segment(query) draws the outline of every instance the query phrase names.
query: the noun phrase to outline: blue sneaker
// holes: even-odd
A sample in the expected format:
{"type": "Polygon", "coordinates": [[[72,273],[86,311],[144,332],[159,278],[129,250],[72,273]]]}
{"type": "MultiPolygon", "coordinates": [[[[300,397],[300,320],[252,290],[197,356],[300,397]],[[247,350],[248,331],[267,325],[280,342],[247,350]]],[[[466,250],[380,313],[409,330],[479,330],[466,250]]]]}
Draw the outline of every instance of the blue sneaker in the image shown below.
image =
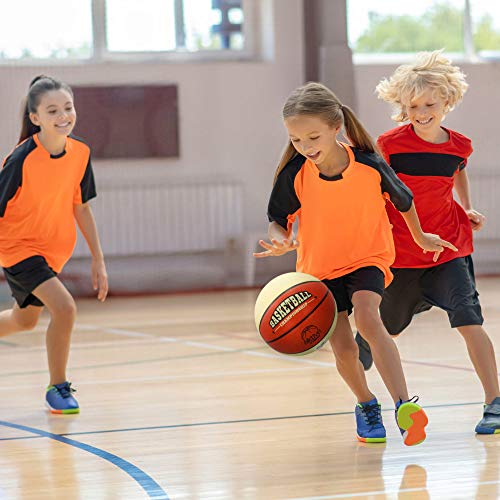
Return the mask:
{"type": "Polygon", "coordinates": [[[72,395],[73,392],[77,392],[71,386],[70,382],[67,381],[63,383],[53,385],[47,387],[46,398],[46,403],[51,412],[55,414],[72,414],[79,413],[79,406],[77,401],[72,395]]]}
{"type": "Polygon", "coordinates": [[[426,414],[422,408],[416,403],[418,400],[418,396],[416,396],[411,399],[404,402],[401,400],[396,403],[396,407],[395,414],[397,423],[404,440],[404,444],[408,446],[418,445],[426,439],[425,427],[428,423],[428,419],[426,414]]]}
{"type": "Polygon", "coordinates": [[[355,408],[355,412],[357,428],[357,439],[362,442],[371,443],[382,443],[386,442],[386,431],[382,422],[381,407],[376,398],[375,398],[367,402],[358,403],[355,408]]]}
{"type": "Polygon", "coordinates": [[[480,422],[476,425],[475,432],[479,434],[496,434],[500,433],[500,397],[496,397],[490,404],[484,404],[484,410],[483,417],[480,422]]]}

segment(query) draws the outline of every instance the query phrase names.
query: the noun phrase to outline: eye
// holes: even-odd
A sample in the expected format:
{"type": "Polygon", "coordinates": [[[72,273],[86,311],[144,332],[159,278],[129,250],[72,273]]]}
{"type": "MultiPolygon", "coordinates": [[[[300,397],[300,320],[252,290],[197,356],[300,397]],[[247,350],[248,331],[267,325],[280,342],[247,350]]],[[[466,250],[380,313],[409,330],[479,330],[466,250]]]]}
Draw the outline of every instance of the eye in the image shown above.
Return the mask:
{"type": "Polygon", "coordinates": [[[301,141],[298,139],[294,139],[290,138],[290,140],[293,144],[294,143],[301,141]]]}
{"type": "Polygon", "coordinates": [[[51,110],[50,109],[49,114],[55,114],[56,112],[56,110],[51,110]]]}
{"type": "Polygon", "coordinates": [[[431,107],[435,105],[435,103],[431,103],[433,104],[427,104],[427,107],[431,107]]]}
{"type": "Polygon", "coordinates": [[[319,139],[319,136],[315,136],[317,137],[310,137],[310,139],[314,141],[315,140],[319,139]]]}

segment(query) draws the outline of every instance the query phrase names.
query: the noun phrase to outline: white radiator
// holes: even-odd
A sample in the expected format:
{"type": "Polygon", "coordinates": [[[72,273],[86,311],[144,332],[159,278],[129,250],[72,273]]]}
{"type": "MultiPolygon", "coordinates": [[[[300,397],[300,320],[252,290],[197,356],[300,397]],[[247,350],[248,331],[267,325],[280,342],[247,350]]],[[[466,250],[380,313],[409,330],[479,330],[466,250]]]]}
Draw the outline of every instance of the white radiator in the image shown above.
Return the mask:
{"type": "Polygon", "coordinates": [[[472,203],[474,208],[486,216],[486,223],[484,227],[481,231],[473,234],[476,241],[489,241],[500,240],[500,203],[499,199],[500,187],[500,177],[497,171],[481,169],[474,170],[471,166],[469,173],[472,203]]]}
{"type": "MultiPolygon", "coordinates": [[[[104,254],[110,256],[147,255],[207,251],[221,249],[225,247],[228,238],[240,235],[243,230],[243,185],[229,182],[186,184],[174,184],[162,181],[157,184],[135,185],[98,185],[98,197],[90,202],[96,219],[104,254]]],[[[79,234],[74,256],[87,256],[89,253],[83,237],[79,234]]]]}

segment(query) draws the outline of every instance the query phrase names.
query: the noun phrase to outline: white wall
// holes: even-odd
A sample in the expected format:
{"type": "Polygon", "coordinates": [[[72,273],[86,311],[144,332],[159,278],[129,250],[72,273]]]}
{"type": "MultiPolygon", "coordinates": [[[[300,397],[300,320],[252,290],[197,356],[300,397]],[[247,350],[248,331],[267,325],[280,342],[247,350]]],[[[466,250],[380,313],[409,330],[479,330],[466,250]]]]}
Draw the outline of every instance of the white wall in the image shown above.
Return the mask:
{"type": "Polygon", "coordinates": [[[260,0],[266,14],[261,24],[262,37],[266,42],[266,55],[262,60],[251,62],[184,62],[137,64],[126,63],[88,64],[68,66],[0,66],[0,107],[2,111],[0,123],[0,154],[2,158],[11,150],[18,136],[20,103],[32,78],[41,73],[56,76],[70,84],[142,84],[173,83],[178,84],[180,125],[180,159],[147,160],[93,161],[97,180],[138,177],[180,179],[218,176],[242,180],[245,185],[245,227],[251,229],[265,228],[267,224],[265,213],[273,173],[286,138],[280,117],[281,107],[290,90],[302,83],[303,70],[302,0],[260,0]],[[273,45],[270,51],[269,40],[273,45]]]}
{"type": "MultiPolygon", "coordinates": [[[[498,161],[500,149],[498,118],[500,114],[500,94],[497,89],[500,78],[500,62],[491,62],[474,64],[457,62],[467,76],[469,88],[462,103],[445,118],[444,126],[454,129],[472,138],[474,152],[468,164],[468,170],[474,207],[487,215],[487,224],[480,233],[475,233],[475,262],[477,270],[481,273],[500,273],[500,170],[498,161]]],[[[377,99],[374,92],[377,84],[382,78],[390,76],[398,65],[378,64],[357,64],[355,68],[355,76],[358,106],[358,115],[371,134],[376,137],[381,133],[398,125],[390,119],[391,109],[389,105],[377,99]]]]}

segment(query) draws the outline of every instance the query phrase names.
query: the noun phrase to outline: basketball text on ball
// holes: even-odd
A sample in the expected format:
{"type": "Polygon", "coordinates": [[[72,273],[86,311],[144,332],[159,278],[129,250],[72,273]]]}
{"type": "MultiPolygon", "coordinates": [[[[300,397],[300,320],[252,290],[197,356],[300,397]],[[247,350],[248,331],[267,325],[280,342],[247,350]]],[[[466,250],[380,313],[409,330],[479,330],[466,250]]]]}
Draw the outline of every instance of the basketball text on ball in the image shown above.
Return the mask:
{"type": "Polygon", "coordinates": [[[269,324],[271,328],[273,328],[297,307],[313,296],[307,291],[302,292],[294,293],[294,294],[284,299],[276,308],[271,317],[269,324]]]}

